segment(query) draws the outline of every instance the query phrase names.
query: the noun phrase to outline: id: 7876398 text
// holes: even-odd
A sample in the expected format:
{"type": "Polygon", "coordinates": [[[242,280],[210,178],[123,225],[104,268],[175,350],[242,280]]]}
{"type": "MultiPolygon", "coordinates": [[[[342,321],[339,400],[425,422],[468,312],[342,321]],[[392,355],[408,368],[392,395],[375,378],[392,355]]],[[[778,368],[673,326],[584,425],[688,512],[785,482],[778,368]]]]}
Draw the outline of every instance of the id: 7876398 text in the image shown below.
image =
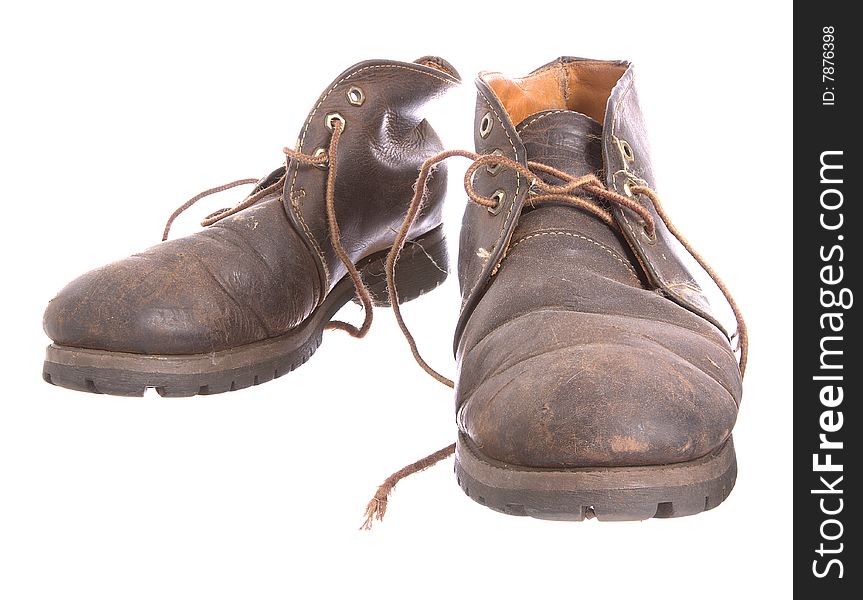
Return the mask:
{"type": "Polygon", "coordinates": [[[836,57],[836,46],[835,27],[831,25],[822,27],[822,83],[824,86],[824,90],[822,94],[822,106],[834,106],[836,98],[835,87],[835,83],[836,67],[835,63],[836,57]]]}

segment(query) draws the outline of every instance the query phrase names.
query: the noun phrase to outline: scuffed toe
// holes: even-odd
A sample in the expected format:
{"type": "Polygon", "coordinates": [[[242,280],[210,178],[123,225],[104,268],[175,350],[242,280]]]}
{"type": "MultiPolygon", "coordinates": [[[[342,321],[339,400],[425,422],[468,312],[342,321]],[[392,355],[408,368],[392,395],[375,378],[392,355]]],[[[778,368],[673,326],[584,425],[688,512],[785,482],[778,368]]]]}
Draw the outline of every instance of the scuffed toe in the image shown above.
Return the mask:
{"type": "Polygon", "coordinates": [[[738,392],[718,375],[723,371],[712,366],[733,361],[733,356],[702,336],[687,330],[635,319],[624,320],[562,312],[531,313],[496,330],[469,352],[462,362],[462,373],[472,373],[459,384],[459,426],[488,457],[507,463],[533,467],[633,466],[678,463],[700,458],[725,442],[736,420],[738,392]],[[683,357],[702,356],[701,365],[683,357]],[[638,324],[638,330],[625,328],[638,324]]]}

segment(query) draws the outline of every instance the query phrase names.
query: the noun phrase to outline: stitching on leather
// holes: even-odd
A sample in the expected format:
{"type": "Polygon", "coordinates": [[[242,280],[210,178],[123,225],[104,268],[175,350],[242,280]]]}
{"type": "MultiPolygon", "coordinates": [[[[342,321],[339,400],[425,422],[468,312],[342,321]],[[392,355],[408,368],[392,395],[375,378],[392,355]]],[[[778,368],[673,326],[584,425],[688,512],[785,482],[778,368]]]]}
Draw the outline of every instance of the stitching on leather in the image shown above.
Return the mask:
{"type": "Polygon", "coordinates": [[[626,268],[639,284],[641,283],[634,268],[618,254],[613,250],[607,246],[589,237],[567,231],[550,231],[531,234],[520,238],[509,246],[509,252],[500,260],[499,266],[510,255],[517,245],[529,239],[550,235],[561,235],[581,239],[597,246],[605,251],[626,268]]]}
{"type": "MultiPolygon", "coordinates": [[[[627,110],[624,101],[634,86],[635,78],[633,73],[626,88],[622,94],[619,104],[623,109],[616,114],[612,124],[612,130],[611,134],[613,139],[618,140],[615,131],[616,127],[627,110]]],[[[656,265],[654,264],[655,260],[651,260],[651,269],[657,278],[667,287],[672,283],[664,274],[660,272],[656,265]]],[[[619,207],[619,211],[622,216],[627,227],[632,234],[634,240],[638,235],[628,217],[625,209],[619,207]]],[[[628,175],[634,175],[628,170],[628,166],[624,164],[622,169],[615,174],[622,172],[628,175]]],[[[619,191],[616,178],[612,176],[612,184],[616,192],[619,191]]],[[[659,255],[664,260],[668,260],[663,255],[659,255]]],[[[684,297],[683,300],[689,302],[684,297]]]]}
{"type": "MultiPolygon", "coordinates": [[[[631,232],[634,238],[638,236],[632,224],[629,219],[626,210],[621,207],[617,209],[622,216],[628,228],[631,232]]],[[[616,192],[617,190],[617,186],[615,176],[619,173],[623,173],[629,175],[629,172],[624,169],[619,171],[612,177],[612,181],[614,185],[616,192]]]]}
{"type": "MultiPolygon", "coordinates": [[[[394,68],[407,70],[416,73],[423,74],[448,84],[455,84],[456,82],[426,71],[404,65],[390,64],[371,65],[360,68],[346,75],[335,83],[319,100],[313,108],[302,131],[297,150],[302,151],[304,142],[310,126],[317,112],[325,101],[342,83],[364,71],[372,69],[394,68]]],[[[293,199],[293,191],[300,169],[295,168],[289,191],[289,198],[293,209],[303,228],[304,232],[316,251],[325,275],[325,287],[329,286],[331,276],[327,265],[325,256],[321,248],[306,222],[299,208],[299,203],[293,199]]],[[[322,293],[318,303],[322,301],[327,293],[322,293]]]]}
{"type": "MultiPolygon", "coordinates": [[[[633,88],[635,80],[634,73],[631,73],[630,79],[617,104],[621,109],[616,113],[611,126],[611,135],[612,139],[617,140],[616,131],[617,126],[626,110],[626,106],[625,101],[628,95],[633,88]]],[[[622,208],[616,209],[621,215],[633,238],[633,245],[638,235],[628,217],[626,210],[622,208]]],[[[630,175],[628,165],[624,164],[622,169],[617,171],[611,179],[612,185],[615,191],[619,193],[616,175],[621,172],[630,175]]],[[[647,269],[647,265],[643,265],[646,271],[652,271],[662,284],[667,286],[668,282],[664,276],[658,272],[655,266],[651,264],[651,269],[647,269]]]]}
{"type": "MultiPolygon", "coordinates": [[[[307,237],[314,247],[324,271],[326,280],[325,285],[328,286],[330,279],[330,275],[326,260],[321,248],[320,247],[300,211],[298,200],[293,197],[293,180],[289,198],[293,209],[300,221],[307,237]]],[[[319,301],[322,300],[325,295],[323,293],[319,301]]]]}
{"type": "MultiPolygon", "coordinates": [[[[626,210],[622,208],[617,209],[622,216],[627,227],[630,231],[634,239],[638,236],[628,217],[626,210]]],[[[618,173],[622,172],[628,176],[630,174],[627,165],[623,165],[623,169],[616,172],[612,179],[612,184],[615,191],[619,193],[616,176],[618,173]]],[[[611,137],[616,140],[618,139],[615,133],[615,127],[625,109],[616,115],[612,123],[612,128],[611,137]]],[[[628,94],[632,87],[634,80],[633,76],[621,97],[621,105],[628,94]]],[[[654,267],[653,272],[667,285],[665,278],[660,275],[654,267]]]]}
{"type": "MultiPolygon", "coordinates": [[[[615,104],[623,109],[618,111],[613,120],[610,133],[612,137],[616,138],[616,129],[622,115],[626,110],[625,100],[629,93],[633,87],[635,78],[634,73],[630,70],[630,78],[626,88],[621,95],[620,100],[615,104]]],[[[616,192],[619,192],[616,181],[612,177],[612,184],[616,192]]],[[[626,165],[624,165],[624,170],[626,170],[626,165]]]]}
{"type": "Polygon", "coordinates": [[[519,133],[523,133],[526,129],[536,122],[548,116],[563,113],[574,112],[567,110],[556,110],[551,112],[545,113],[532,119],[532,120],[523,125],[516,128],[519,133]]]}
{"type": "MultiPolygon", "coordinates": [[[[665,274],[661,273],[655,264],[651,260],[651,269],[655,276],[671,295],[688,305],[689,311],[693,308],[703,313],[702,318],[706,315],[710,318],[705,319],[722,332],[728,337],[728,333],[711,311],[697,306],[680,292],[674,289],[676,282],[670,280],[665,274]]],[[[612,137],[616,139],[615,129],[626,110],[624,101],[634,86],[635,77],[633,73],[627,86],[621,96],[619,103],[623,108],[616,114],[612,124],[612,129],[611,133],[612,137]]],[[[624,209],[618,209],[635,240],[637,235],[633,227],[628,218],[624,209]]],[[[615,190],[618,191],[617,180],[612,176],[612,184],[615,190]]],[[[627,164],[624,166],[623,172],[629,173],[627,164]]],[[[699,294],[706,298],[702,289],[699,294]]]]}
{"type": "MultiPolygon", "coordinates": [[[[495,248],[501,243],[506,225],[512,214],[516,200],[518,196],[520,188],[520,175],[516,172],[516,188],[505,219],[502,222],[499,234],[492,247],[495,248]]],[[[494,113],[513,150],[514,155],[514,159],[517,159],[517,150],[511,137],[506,129],[500,116],[496,110],[482,90],[478,90],[480,94],[490,110],[494,113]]],[[[480,276],[474,283],[467,295],[468,299],[473,294],[482,279],[480,276]]]]}

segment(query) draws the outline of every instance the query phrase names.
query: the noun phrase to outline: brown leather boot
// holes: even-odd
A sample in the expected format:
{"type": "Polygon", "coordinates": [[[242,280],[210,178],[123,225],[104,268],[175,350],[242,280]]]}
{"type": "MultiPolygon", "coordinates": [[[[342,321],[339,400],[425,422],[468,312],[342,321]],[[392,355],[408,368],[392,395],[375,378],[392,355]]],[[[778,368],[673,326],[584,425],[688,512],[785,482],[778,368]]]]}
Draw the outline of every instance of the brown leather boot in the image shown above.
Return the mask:
{"type": "MultiPolygon", "coordinates": [[[[418,191],[436,163],[454,154],[475,160],[464,178],[469,198],[460,239],[459,276],[464,301],[454,340],[459,373],[455,384],[458,433],[455,470],[461,487],[477,502],[499,511],[548,519],[582,520],[587,517],[612,520],[691,515],[717,506],[728,496],[736,478],[736,462],[731,435],[738,409],[748,346],[745,326],[735,302],[714,272],[673,226],[659,203],[630,63],[562,58],[518,80],[495,73],[479,74],[474,153],[450,150],[428,160],[420,172],[418,191]]],[[[448,455],[450,446],[390,477],[369,505],[368,522],[383,515],[388,491],[400,478],[448,455]]],[[[453,384],[423,362],[406,332],[419,364],[444,383],[453,384]]],[[[408,217],[391,255],[395,255],[412,222],[408,217]]],[[[411,209],[423,204],[418,192],[411,209]]]]}
{"type": "MultiPolygon", "coordinates": [[[[187,237],[164,242],[141,253],[87,273],[66,286],[47,307],[43,327],[53,342],[47,350],[43,376],[49,383],[90,392],[140,396],[150,386],[166,397],[225,392],[269,381],[303,364],[319,346],[324,328],[339,328],[361,338],[371,324],[371,305],[388,303],[382,264],[410,200],[417,170],[424,159],[442,150],[440,140],[423,117],[423,106],[459,82],[458,74],[447,62],[432,56],[411,63],[372,61],[352,66],[327,87],[303,125],[296,148],[285,150],[287,164],[260,180],[243,180],[202,193],[181,207],[167,223],[165,238],[173,218],[201,197],[243,183],[256,183],[251,195],[234,208],[220,211],[205,219],[206,229],[187,237]],[[355,288],[367,314],[361,328],[330,320],[336,311],[355,296],[355,288]]],[[[397,284],[402,301],[414,298],[440,284],[447,277],[447,257],[441,225],[441,206],[445,191],[445,176],[431,185],[427,204],[409,236],[415,242],[406,249],[397,284]]]]}
{"type": "Polygon", "coordinates": [[[520,172],[501,166],[477,170],[473,183],[479,195],[496,200],[493,206],[469,205],[464,217],[458,262],[464,305],[455,335],[459,370],[456,392],[457,424],[456,474],[467,495],[497,511],[552,519],[639,519],[688,515],[715,507],[729,495],[737,473],[731,433],[740,403],[745,350],[739,362],[732,348],[745,329],[723,324],[726,313],[740,313],[718,294],[725,306],[708,302],[706,263],[691,252],[665,216],[653,190],[654,177],[631,64],[563,58],[518,80],[496,73],[482,73],[477,80],[476,147],[481,155],[498,152],[525,168],[520,172]]]}

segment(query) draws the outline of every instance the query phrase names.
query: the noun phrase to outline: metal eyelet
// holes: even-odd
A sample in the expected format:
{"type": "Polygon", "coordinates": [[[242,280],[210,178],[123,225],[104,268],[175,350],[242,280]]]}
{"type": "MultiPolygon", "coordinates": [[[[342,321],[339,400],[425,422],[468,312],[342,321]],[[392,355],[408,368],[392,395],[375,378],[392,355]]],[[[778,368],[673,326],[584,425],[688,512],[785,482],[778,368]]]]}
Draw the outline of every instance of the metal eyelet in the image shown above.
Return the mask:
{"type": "Polygon", "coordinates": [[[346,96],[349,103],[354,106],[360,106],[364,103],[365,97],[364,93],[362,89],[356,86],[352,86],[346,93],[346,96]]]}
{"type": "Polygon", "coordinates": [[[330,130],[334,130],[334,122],[341,122],[343,132],[346,127],[346,122],[343,116],[337,112],[333,112],[326,115],[325,120],[326,125],[330,130]]]}
{"type": "Polygon", "coordinates": [[[637,182],[630,178],[627,178],[623,184],[623,190],[625,195],[630,198],[634,198],[634,194],[631,188],[637,184],[637,182]]]}
{"type": "MultiPolygon", "coordinates": [[[[326,149],[322,147],[318,147],[315,151],[313,155],[314,157],[318,157],[327,153],[326,149]]],[[[321,170],[328,168],[328,160],[322,163],[313,165],[321,170]]]]}
{"type": "MultiPolygon", "coordinates": [[[[490,164],[486,166],[486,172],[493,176],[497,174],[500,170],[502,165],[499,163],[493,163],[495,164],[490,164]]],[[[499,148],[492,153],[493,156],[504,156],[504,154],[499,148]]]]}
{"type": "Polygon", "coordinates": [[[482,139],[487,138],[490,133],[492,129],[493,123],[492,114],[488,111],[482,118],[480,124],[479,129],[479,133],[482,139]]]}
{"type": "Polygon", "coordinates": [[[625,160],[629,163],[633,163],[635,159],[634,152],[630,144],[625,140],[621,139],[617,141],[623,156],[625,160]]]}
{"type": "Polygon", "coordinates": [[[495,201],[495,205],[487,207],[488,212],[493,215],[497,215],[501,210],[506,199],[506,193],[503,189],[498,189],[492,194],[491,198],[495,201]]]}
{"type": "Polygon", "coordinates": [[[646,242],[651,245],[655,243],[657,239],[657,236],[655,230],[652,236],[648,233],[647,229],[646,224],[643,224],[641,230],[641,238],[646,242]]]}

